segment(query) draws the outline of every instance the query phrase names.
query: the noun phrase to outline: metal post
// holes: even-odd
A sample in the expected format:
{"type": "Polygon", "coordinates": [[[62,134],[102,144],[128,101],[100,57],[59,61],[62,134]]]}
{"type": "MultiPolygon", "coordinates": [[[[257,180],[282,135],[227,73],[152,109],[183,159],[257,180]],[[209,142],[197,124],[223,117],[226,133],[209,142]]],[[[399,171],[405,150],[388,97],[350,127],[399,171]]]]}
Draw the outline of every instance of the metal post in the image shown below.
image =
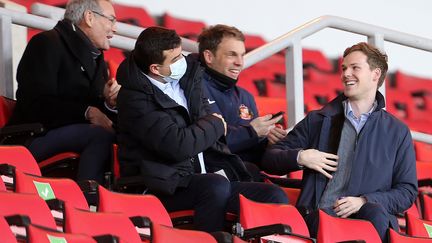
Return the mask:
{"type": "Polygon", "coordinates": [[[12,48],[12,19],[8,16],[0,15],[0,58],[0,95],[12,98],[14,93],[13,88],[13,71],[12,48]]]}
{"type": "Polygon", "coordinates": [[[303,85],[303,75],[302,52],[301,42],[297,40],[292,42],[293,44],[287,48],[285,59],[286,59],[286,95],[288,115],[288,128],[292,127],[304,118],[304,108],[303,85]]]}

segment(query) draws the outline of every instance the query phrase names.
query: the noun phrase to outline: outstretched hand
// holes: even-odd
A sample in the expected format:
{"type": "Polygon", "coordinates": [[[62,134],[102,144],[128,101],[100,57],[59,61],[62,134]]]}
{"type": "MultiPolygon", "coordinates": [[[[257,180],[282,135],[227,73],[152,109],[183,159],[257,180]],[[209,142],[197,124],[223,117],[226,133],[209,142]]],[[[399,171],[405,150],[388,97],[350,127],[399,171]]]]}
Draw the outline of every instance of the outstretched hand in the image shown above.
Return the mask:
{"type": "Polygon", "coordinates": [[[327,153],[314,149],[307,149],[300,152],[298,159],[298,164],[314,170],[319,172],[328,178],[332,180],[332,175],[327,171],[333,172],[337,170],[338,161],[338,156],[334,154],[327,153]]]}

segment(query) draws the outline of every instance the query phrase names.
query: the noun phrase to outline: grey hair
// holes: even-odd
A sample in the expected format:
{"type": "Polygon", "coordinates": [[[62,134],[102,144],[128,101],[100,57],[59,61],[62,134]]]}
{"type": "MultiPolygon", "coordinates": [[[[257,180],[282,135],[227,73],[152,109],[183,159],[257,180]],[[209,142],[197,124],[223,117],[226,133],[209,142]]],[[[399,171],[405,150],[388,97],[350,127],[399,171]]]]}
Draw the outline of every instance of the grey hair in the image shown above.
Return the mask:
{"type": "MultiPolygon", "coordinates": [[[[69,0],[67,4],[64,16],[64,19],[70,20],[73,24],[77,25],[83,20],[84,14],[86,10],[101,12],[102,11],[99,5],[99,0],[69,0]]],[[[111,0],[106,0],[109,1],[111,0]]]]}

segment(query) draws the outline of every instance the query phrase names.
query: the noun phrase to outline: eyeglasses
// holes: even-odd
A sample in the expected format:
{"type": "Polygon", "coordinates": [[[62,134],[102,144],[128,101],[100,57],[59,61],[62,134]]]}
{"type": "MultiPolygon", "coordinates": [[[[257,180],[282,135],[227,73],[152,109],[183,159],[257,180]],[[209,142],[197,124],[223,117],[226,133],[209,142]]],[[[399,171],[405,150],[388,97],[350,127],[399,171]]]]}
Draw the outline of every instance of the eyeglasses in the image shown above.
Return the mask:
{"type": "Polygon", "coordinates": [[[94,13],[109,20],[113,25],[116,24],[117,20],[116,17],[112,16],[108,16],[102,13],[96,11],[90,10],[94,13]]]}

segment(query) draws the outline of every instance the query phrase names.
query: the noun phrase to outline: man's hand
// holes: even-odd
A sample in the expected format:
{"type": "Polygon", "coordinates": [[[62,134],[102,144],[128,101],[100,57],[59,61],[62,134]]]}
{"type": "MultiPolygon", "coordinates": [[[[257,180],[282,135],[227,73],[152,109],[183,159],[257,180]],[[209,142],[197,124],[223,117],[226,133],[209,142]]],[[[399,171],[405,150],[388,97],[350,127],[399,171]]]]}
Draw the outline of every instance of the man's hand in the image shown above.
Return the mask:
{"type": "Polygon", "coordinates": [[[110,108],[115,108],[116,106],[116,101],[118,93],[121,87],[121,85],[119,85],[115,79],[111,79],[105,83],[103,94],[104,94],[105,100],[107,104],[110,108]]]}
{"type": "Polygon", "coordinates": [[[97,108],[92,106],[89,106],[89,108],[86,114],[86,115],[87,120],[89,120],[91,124],[98,125],[103,127],[108,130],[113,131],[112,124],[113,124],[111,120],[102,112],[97,108]]]}
{"type": "Polygon", "coordinates": [[[334,206],[334,210],[337,215],[338,216],[342,218],[346,218],[353,214],[358,212],[362,206],[366,203],[366,199],[362,197],[342,197],[335,202],[334,206]]]}
{"type": "Polygon", "coordinates": [[[281,128],[278,123],[274,128],[270,130],[267,136],[269,143],[267,144],[272,145],[276,143],[282,139],[287,135],[287,131],[282,128],[281,128]]]}
{"type": "Polygon", "coordinates": [[[212,115],[221,119],[224,125],[224,130],[225,128],[224,132],[225,137],[227,133],[227,125],[222,115],[217,113],[212,113],[212,115]]]}
{"type": "Polygon", "coordinates": [[[257,133],[259,137],[263,137],[267,136],[270,130],[274,128],[276,123],[282,118],[282,115],[272,118],[272,115],[270,114],[267,115],[259,117],[256,118],[251,121],[250,124],[256,132],[257,133]]]}
{"type": "Polygon", "coordinates": [[[302,166],[304,166],[317,171],[321,173],[328,178],[332,180],[332,176],[326,171],[331,171],[333,172],[337,170],[337,164],[338,156],[333,154],[322,152],[318,150],[314,149],[308,149],[300,152],[297,163],[302,166]]]}

